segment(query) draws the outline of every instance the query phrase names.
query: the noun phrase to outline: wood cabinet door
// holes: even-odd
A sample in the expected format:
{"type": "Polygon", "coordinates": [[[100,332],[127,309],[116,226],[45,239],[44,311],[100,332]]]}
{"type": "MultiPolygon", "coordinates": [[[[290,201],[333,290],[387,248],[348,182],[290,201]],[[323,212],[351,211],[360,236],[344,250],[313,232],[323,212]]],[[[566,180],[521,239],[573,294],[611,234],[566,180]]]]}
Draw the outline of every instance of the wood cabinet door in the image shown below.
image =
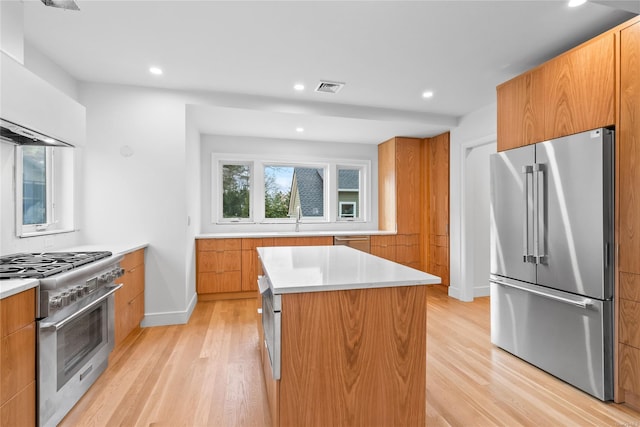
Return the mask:
{"type": "Polygon", "coordinates": [[[508,81],[497,87],[497,150],[501,151],[538,142],[544,140],[544,109],[543,76],[542,70],[538,68],[508,81]]]}
{"type": "Polygon", "coordinates": [[[378,145],[378,205],[379,229],[386,231],[396,231],[396,139],[394,138],[378,145]]]}
{"type": "Polygon", "coordinates": [[[449,219],[449,132],[429,139],[429,148],[430,152],[428,169],[429,173],[429,197],[430,223],[429,232],[431,235],[448,236],[449,219]]]}
{"type": "Polygon", "coordinates": [[[640,186],[640,80],[640,22],[621,31],[620,62],[620,123],[617,133],[619,152],[619,198],[620,202],[619,229],[619,267],[620,271],[640,274],[640,197],[637,197],[640,186]]]}
{"type": "Polygon", "coordinates": [[[441,277],[443,284],[448,285],[449,269],[449,151],[449,132],[429,139],[429,164],[428,168],[429,180],[429,244],[427,272],[441,277]]]}
{"type": "Polygon", "coordinates": [[[421,150],[422,140],[415,138],[396,138],[396,196],[395,205],[397,221],[397,234],[406,234],[419,233],[421,226],[421,212],[423,211],[421,179],[421,150]]]}
{"type": "Polygon", "coordinates": [[[545,139],[551,139],[614,124],[615,120],[614,100],[615,86],[615,34],[609,34],[593,40],[582,46],[552,60],[542,66],[544,72],[545,120],[545,139]]]}

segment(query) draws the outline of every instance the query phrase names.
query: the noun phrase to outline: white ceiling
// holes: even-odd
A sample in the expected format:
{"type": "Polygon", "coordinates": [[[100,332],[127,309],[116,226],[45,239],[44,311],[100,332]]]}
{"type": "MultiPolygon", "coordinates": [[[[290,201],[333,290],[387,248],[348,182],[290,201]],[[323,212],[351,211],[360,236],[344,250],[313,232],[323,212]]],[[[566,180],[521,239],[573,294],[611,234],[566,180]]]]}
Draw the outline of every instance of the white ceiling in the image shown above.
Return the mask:
{"type": "MultiPolygon", "coordinates": [[[[25,40],[79,80],[206,92],[212,104],[191,110],[202,133],[367,143],[378,143],[394,135],[431,136],[452,128],[460,117],[494,101],[496,85],[633,16],[630,12],[591,2],[577,8],[568,8],[565,1],[114,1],[76,0],[81,12],[46,7],[38,0],[26,0],[24,10],[25,40]],[[347,83],[338,94],[315,93],[313,89],[321,79],[347,83]],[[165,74],[159,77],[147,73],[150,65],[162,66],[165,74]],[[293,90],[294,83],[305,83],[306,90],[300,93],[293,90]],[[420,97],[426,89],[436,93],[430,100],[420,97]],[[304,133],[294,132],[300,126],[306,129],[304,133]]],[[[610,6],[636,3],[615,1],[610,6]]]]}

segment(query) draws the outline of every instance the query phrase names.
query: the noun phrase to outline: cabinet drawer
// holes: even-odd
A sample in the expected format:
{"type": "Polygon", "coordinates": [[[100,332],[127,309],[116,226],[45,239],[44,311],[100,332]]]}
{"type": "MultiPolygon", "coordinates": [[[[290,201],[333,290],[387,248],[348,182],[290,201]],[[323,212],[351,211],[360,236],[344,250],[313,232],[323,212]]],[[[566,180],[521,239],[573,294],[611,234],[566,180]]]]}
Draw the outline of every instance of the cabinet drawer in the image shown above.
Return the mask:
{"type": "Polygon", "coordinates": [[[36,389],[35,380],[0,407],[0,426],[11,426],[29,427],[36,425],[35,389],[36,389]]]}
{"type": "Polygon", "coordinates": [[[215,252],[199,252],[197,256],[198,273],[212,272],[218,272],[239,271],[241,268],[241,250],[233,250],[235,251],[215,252]]]}
{"type": "Polygon", "coordinates": [[[619,345],[619,381],[623,389],[630,391],[635,394],[640,394],[640,351],[639,349],[622,344],[619,345]]]}
{"type": "Polygon", "coordinates": [[[274,246],[274,238],[243,238],[241,242],[241,247],[243,251],[246,250],[254,251],[258,247],[265,247],[274,246]]]}
{"type": "Polygon", "coordinates": [[[140,249],[133,252],[126,254],[123,259],[120,263],[120,266],[126,271],[130,270],[134,268],[139,265],[144,265],[144,249],[140,249]]]}
{"type": "Polygon", "coordinates": [[[16,331],[33,322],[35,318],[35,289],[30,289],[4,299],[0,300],[0,337],[4,337],[16,331]]]}
{"type": "Polygon", "coordinates": [[[242,239],[197,239],[196,242],[196,251],[218,251],[241,250],[241,243],[242,239]]]}
{"type": "Polygon", "coordinates": [[[36,352],[35,341],[35,322],[32,320],[30,324],[7,336],[1,339],[1,346],[2,350],[0,368],[0,405],[4,404],[13,396],[32,382],[35,381],[35,368],[36,364],[35,357],[36,352]]]}
{"type": "Polygon", "coordinates": [[[637,302],[640,302],[640,275],[620,272],[620,298],[637,302]]]}
{"type": "Polygon", "coordinates": [[[620,301],[619,334],[620,332],[619,340],[620,342],[634,347],[640,349],[640,303],[622,299],[620,301]]]}
{"type": "Polygon", "coordinates": [[[401,245],[406,246],[415,246],[420,244],[420,235],[418,234],[398,234],[396,237],[396,245],[401,246],[401,245]]]}
{"type": "Polygon", "coordinates": [[[394,235],[372,235],[371,238],[371,246],[379,246],[383,247],[388,246],[395,246],[396,242],[396,236],[394,235]]]}
{"type": "Polygon", "coordinates": [[[197,292],[203,294],[208,293],[231,292],[239,292],[242,290],[241,283],[241,271],[234,271],[230,272],[217,273],[213,272],[199,273],[198,276],[197,292]]]}

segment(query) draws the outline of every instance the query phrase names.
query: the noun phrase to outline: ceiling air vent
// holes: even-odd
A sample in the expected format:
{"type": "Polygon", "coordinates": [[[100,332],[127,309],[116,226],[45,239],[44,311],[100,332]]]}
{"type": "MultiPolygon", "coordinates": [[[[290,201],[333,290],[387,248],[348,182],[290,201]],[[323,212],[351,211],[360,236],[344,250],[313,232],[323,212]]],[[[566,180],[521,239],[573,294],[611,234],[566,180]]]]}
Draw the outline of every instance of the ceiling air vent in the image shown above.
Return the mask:
{"type": "Polygon", "coordinates": [[[321,81],[318,85],[315,90],[317,92],[321,92],[330,93],[334,94],[341,90],[345,83],[326,81],[321,81]]]}

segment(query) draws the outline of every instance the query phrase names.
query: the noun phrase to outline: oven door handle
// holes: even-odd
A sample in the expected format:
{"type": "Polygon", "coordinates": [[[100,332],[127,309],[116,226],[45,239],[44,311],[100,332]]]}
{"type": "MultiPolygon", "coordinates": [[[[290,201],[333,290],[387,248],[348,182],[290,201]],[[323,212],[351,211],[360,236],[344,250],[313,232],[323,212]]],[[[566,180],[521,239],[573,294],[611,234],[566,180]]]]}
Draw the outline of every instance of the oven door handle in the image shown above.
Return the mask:
{"type": "Polygon", "coordinates": [[[40,323],[40,329],[53,329],[57,331],[63,327],[68,323],[72,321],[97,306],[123,286],[123,284],[116,284],[113,286],[108,287],[109,291],[104,295],[99,298],[88,305],[75,312],[61,321],[56,323],[48,323],[46,322],[40,323]]]}

